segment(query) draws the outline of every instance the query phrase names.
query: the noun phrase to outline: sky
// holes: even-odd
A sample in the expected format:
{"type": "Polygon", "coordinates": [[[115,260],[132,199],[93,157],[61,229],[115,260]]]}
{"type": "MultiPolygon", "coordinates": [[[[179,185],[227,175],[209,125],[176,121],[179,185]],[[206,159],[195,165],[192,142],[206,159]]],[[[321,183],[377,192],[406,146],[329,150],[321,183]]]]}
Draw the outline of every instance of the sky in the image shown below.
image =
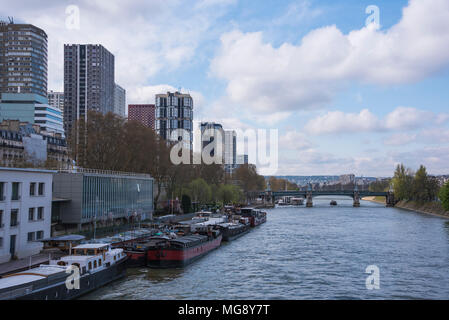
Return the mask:
{"type": "Polygon", "coordinates": [[[197,1],[175,0],[96,0],[64,1],[0,0],[0,20],[12,15],[16,23],[30,23],[44,29],[48,35],[48,89],[63,90],[63,45],[70,43],[102,44],[115,55],[115,81],[127,90],[127,103],[154,103],[154,94],[180,89],[191,94],[194,100],[194,121],[213,121],[221,123],[225,129],[277,129],[279,138],[268,146],[278,147],[277,175],[335,175],[353,173],[359,176],[391,176],[397,163],[402,163],[415,170],[423,163],[431,174],[449,174],[449,4],[448,0],[346,0],[340,1],[296,0],[201,0],[197,1]],[[373,6],[379,10],[369,10],[373,6]]]}

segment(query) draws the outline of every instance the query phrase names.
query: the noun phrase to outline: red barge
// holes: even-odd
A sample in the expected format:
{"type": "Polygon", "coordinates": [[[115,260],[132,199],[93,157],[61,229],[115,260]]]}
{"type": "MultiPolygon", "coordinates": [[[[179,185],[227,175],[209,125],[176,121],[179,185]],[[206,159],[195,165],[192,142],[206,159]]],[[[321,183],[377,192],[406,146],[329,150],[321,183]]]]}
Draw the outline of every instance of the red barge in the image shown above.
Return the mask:
{"type": "Polygon", "coordinates": [[[137,244],[131,248],[126,248],[125,251],[129,258],[128,263],[129,266],[146,266],[154,268],[171,268],[184,267],[220,246],[222,239],[222,235],[219,230],[213,230],[206,235],[200,234],[193,234],[172,238],[168,236],[159,236],[151,237],[146,243],[137,244]]]}

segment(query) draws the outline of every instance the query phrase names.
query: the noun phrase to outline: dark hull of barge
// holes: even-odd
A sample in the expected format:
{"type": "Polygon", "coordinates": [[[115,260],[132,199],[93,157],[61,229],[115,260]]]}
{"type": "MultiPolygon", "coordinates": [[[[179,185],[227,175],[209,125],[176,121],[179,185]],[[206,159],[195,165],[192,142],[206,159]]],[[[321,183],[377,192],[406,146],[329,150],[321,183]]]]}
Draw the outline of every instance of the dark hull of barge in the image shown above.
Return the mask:
{"type": "Polygon", "coordinates": [[[91,274],[89,273],[80,276],[80,289],[68,289],[65,282],[69,274],[62,274],[61,277],[53,282],[48,281],[44,286],[36,288],[29,286],[18,288],[11,292],[1,298],[8,300],[70,300],[78,298],[101,287],[126,276],[126,259],[124,259],[103,270],[91,274]]]}

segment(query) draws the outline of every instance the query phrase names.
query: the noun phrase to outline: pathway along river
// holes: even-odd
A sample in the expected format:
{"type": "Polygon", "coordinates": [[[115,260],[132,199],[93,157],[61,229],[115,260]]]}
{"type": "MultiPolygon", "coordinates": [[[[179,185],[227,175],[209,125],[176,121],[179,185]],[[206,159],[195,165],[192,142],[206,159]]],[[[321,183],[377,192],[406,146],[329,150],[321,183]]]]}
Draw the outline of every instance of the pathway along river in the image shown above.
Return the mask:
{"type": "Polygon", "coordinates": [[[128,270],[128,276],[88,295],[82,299],[380,299],[449,299],[449,220],[394,208],[387,208],[379,204],[363,201],[360,208],[352,208],[352,198],[336,198],[339,206],[329,207],[330,198],[315,198],[313,208],[293,207],[268,210],[268,222],[231,243],[225,243],[218,249],[184,269],[159,270],[142,268],[128,270]],[[368,265],[377,265],[380,272],[380,289],[368,290],[365,285],[368,275],[365,271],[368,265]]]}

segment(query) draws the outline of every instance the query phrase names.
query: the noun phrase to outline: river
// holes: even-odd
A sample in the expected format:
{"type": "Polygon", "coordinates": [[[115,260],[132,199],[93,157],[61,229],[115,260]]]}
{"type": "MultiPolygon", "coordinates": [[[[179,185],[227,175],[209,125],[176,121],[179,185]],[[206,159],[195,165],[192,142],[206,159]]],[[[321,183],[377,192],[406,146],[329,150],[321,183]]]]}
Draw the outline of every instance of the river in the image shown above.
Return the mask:
{"type": "Polygon", "coordinates": [[[352,199],[335,197],[338,202],[336,207],[329,206],[330,198],[314,198],[314,208],[288,207],[268,210],[268,221],[235,241],[227,243],[184,269],[157,270],[144,268],[129,269],[127,277],[83,297],[82,299],[278,299],[449,299],[449,220],[437,217],[394,208],[387,208],[377,203],[362,201],[359,208],[352,208],[352,199]],[[379,271],[379,289],[368,290],[366,284],[367,277],[366,268],[371,265],[377,266],[379,271]]]}

